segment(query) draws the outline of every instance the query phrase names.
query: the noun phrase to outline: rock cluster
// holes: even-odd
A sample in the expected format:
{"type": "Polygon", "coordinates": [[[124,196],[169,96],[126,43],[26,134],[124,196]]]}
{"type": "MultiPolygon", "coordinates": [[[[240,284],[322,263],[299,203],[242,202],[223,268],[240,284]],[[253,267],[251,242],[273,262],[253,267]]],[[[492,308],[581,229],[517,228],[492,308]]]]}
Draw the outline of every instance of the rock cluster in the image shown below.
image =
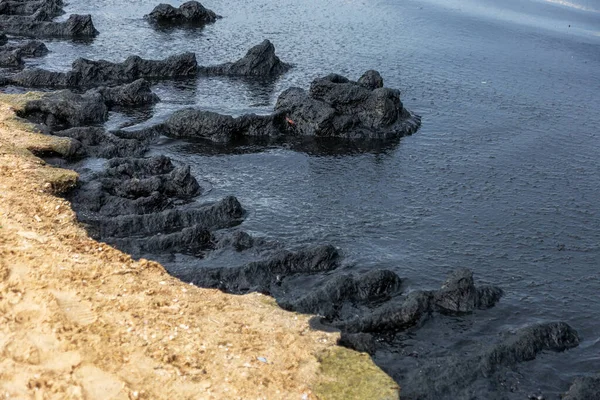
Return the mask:
{"type": "Polygon", "coordinates": [[[189,1],[182,4],[180,7],[176,8],[168,4],[160,4],[154,8],[152,12],[144,17],[152,23],[167,25],[202,25],[214,22],[221,17],[219,16],[211,10],[207,9],[200,3],[196,1],[189,1]]]}

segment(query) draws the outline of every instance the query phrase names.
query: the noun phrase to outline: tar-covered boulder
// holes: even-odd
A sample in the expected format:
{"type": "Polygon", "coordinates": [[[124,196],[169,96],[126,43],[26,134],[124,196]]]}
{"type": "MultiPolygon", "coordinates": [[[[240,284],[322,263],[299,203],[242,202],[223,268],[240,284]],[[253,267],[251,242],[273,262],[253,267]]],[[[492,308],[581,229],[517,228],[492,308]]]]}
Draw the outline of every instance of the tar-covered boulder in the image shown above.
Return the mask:
{"type": "Polygon", "coordinates": [[[180,7],[176,8],[169,4],[160,4],[154,8],[152,12],[144,17],[150,22],[162,25],[190,25],[201,26],[205,24],[214,22],[221,17],[211,10],[207,9],[200,3],[196,1],[189,1],[182,4],[180,7]]]}
{"type": "Polygon", "coordinates": [[[309,91],[295,87],[285,90],[278,99],[274,110],[284,113],[289,123],[289,127],[299,135],[321,137],[335,137],[351,139],[390,139],[414,133],[420,127],[420,118],[403,107],[398,90],[382,87],[383,82],[375,71],[368,71],[358,83],[339,75],[333,74],[314,80],[309,91]]]}
{"type": "Polygon", "coordinates": [[[98,33],[94,26],[92,19],[90,15],[82,15],[72,14],[65,22],[57,22],[41,20],[35,16],[0,16],[0,30],[9,34],[32,37],[52,37],[75,38],[90,38],[95,37],[98,33]]]}
{"type": "Polygon", "coordinates": [[[179,55],[175,55],[162,60],[148,60],[135,56],[128,57],[124,62],[116,63],[104,60],[95,61],[82,58],[75,60],[70,71],[66,72],[57,72],[40,69],[31,69],[23,71],[9,78],[10,82],[16,85],[27,87],[74,88],[84,88],[100,86],[111,86],[133,82],[139,79],[168,79],[193,76],[197,74],[197,62],[194,53],[184,53],[179,55]]]}
{"type": "Polygon", "coordinates": [[[198,68],[201,74],[213,75],[242,76],[251,77],[275,77],[288,71],[292,66],[281,61],[275,53],[275,47],[269,40],[265,40],[261,43],[251,48],[244,57],[237,61],[218,65],[198,68]]]}

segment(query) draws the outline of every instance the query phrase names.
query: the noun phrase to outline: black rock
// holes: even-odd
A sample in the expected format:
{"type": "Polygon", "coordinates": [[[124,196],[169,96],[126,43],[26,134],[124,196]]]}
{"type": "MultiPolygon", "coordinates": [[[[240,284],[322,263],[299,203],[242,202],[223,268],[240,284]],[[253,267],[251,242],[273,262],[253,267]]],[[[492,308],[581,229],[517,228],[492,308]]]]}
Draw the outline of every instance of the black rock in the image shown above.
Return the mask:
{"type": "Polygon", "coordinates": [[[482,360],[482,368],[488,372],[494,371],[499,365],[508,366],[535,359],[537,355],[543,351],[547,350],[559,352],[578,346],[580,341],[578,333],[574,329],[564,322],[553,322],[533,325],[522,329],[499,344],[495,346],[485,354],[482,360]]]}
{"type": "Polygon", "coordinates": [[[160,98],[152,92],[150,83],[144,79],[139,79],[131,83],[115,87],[101,87],[96,89],[100,94],[108,107],[119,106],[124,107],[147,106],[159,102],[160,98]]]}
{"type": "Polygon", "coordinates": [[[368,70],[361,76],[357,82],[362,86],[366,87],[367,89],[374,90],[383,87],[383,79],[378,71],[372,70],[368,70]]]}
{"type": "Polygon", "coordinates": [[[0,45],[0,67],[19,67],[23,66],[23,58],[41,57],[47,54],[48,50],[44,43],[37,41],[28,41],[24,43],[0,45]]]}
{"type": "Polygon", "coordinates": [[[146,60],[136,56],[128,57],[123,63],[115,63],[103,60],[95,61],[79,58],[73,62],[71,71],[65,72],[57,72],[40,69],[34,69],[26,70],[12,76],[10,80],[13,84],[26,87],[47,87],[58,88],[81,87],[112,86],[120,84],[133,82],[141,78],[150,79],[164,79],[194,76],[197,72],[197,63],[194,53],[186,53],[169,57],[163,60],[146,60]]]}
{"type": "Polygon", "coordinates": [[[63,8],[64,4],[62,0],[44,0],[34,1],[12,0],[4,0],[0,2],[0,14],[5,15],[10,15],[31,16],[37,13],[40,15],[43,14],[49,20],[64,13],[63,8]]]}
{"type": "Polygon", "coordinates": [[[376,342],[374,336],[370,334],[364,333],[345,333],[343,331],[338,341],[338,345],[350,348],[360,352],[365,352],[370,354],[374,354],[376,350],[376,342]]]}
{"type": "Polygon", "coordinates": [[[152,22],[160,24],[179,25],[186,24],[201,25],[214,22],[221,17],[216,14],[211,10],[207,9],[200,3],[196,1],[188,1],[180,6],[178,9],[168,4],[158,4],[150,14],[145,16],[146,19],[152,22]]]}
{"type": "Polygon", "coordinates": [[[225,143],[240,139],[244,137],[267,137],[279,135],[279,131],[276,127],[276,121],[278,120],[271,115],[264,116],[252,114],[242,116],[235,118],[231,116],[219,114],[214,112],[191,109],[186,109],[175,112],[165,122],[152,128],[151,130],[164,135],[175,138],[200,139],[206,139],[214,142],[225,143]]]}
{"type": "Polygon", "coordinates": [[[19,16],[0,16],[0,30],[6,33],[23,36],[36,37],[57,37],[76,38],[95,37],[98,33],[94,26],[90,15],[79,15],[73,14],[64,22],[56,22],[48,21],[38,16],[27,17],[19,16]]]}
{"type": "Polygon", "coordinates": [[[245,76],[248,77],[272,77],[280,75],[288,71],[291,67],[289,64],[283,63],[275,53],[274,45],[268,40],[264,40],[262,43],[251,48],[243,58],[235,62],[231,62],[218,65],[199,68],[199,72],[204,74],[211,75],[245,76]]]}
{"type": "Polygon", "coordinates": [[[62,129],[100,123],[108,120],[108,109],[104,102],[103,98],[97,93],[76,94],[67,89],[42,95],[40,99],[28,101],[23,110],[19,112],[19,115],[34,121],[43,123],[52,129],[62,129]]]}
{"type": "Polygon", "coordinates": [[[339,266],[339,254],[335,247],[327,245],[310,248],[295,252],[283,251],[268,260],[253,262],[240,267],[221,268],[215,267],[198,268],[197,270],[175,272],[175,276],[186,282],[191,282],[198,286],[216,288],[232,293],[246,293],[250,291],[256,291],[266,293],[270,293],[274,286],[278,286],[286,277],[298,274],[314,274],[333,270],[339,266]]]}
{"type": "Polygon", "coordinates": [[[408,294],[402,299],[396,299],[373,310],[370,314],[348,320],[336,321],[332,324],[349,333],[366,332],[396,332],[415,325],[422,319],[435,311],[446,312],[471,312],[478,308],[488,308],[492,306],[500,299],[502,292],[499,288],[489,287],[484,290],[477,289],[474,285],[471,271],[466,269],[459,269],[451,274],[440,290],[436,291],[415,291],[408,294]]]}
{"type": "Polygon", "coordinates": [[[112,132],[108,132],[100,127],[77,127],[69,129],[51,132],[55,136],[71,138],[79,144],[80,149],[76,155],[79,158],[86,157],[106,158],[108,159],[118,157],[140,157],[148,150],[148,146],[146,142],[135,139],[127,138],[122,138],[112,132]]]}
{"type": "Polygon", "coordinates": [[[429,400],[487,398],[507,399],[507,378],[511,375],[518,364],[535,359],[541,353],[545,351],[561,352],[577,346],[580,342],[576,331],[564,322],[550,322],[524,327],[498,343],[491,345],[484,345],[483,349],[470,355],[454,354],[429,360],[421,358],[418,368],[410,369],[404,378],[403,398],[429,400]]]}
{"type": "Polygon", "coordinates": [[[353,82],[342,76],[333,74],[314,80],[308,92],[299,88],[289,88],[278,97],[275,109],[285,115],[291,129],[299,135],[321,137],[334,137],[352,139],[390,139],[414,133],[420,127],[420,118],[404,108],[398,90],[380,87],[374,89],[370,87],[378,86],[370,80],[378,81],[373,70],[363,77],[363,83],[353,82]]]}
{"type": "Polygon", "coordinates": [[[393,294],[400,288],[401,280],[394,272],[386,270],[375,270],[359,275],[339,275],[332,278],[320,288],[296,299],[279,301],[281,307],[290,310],[321,315],[330,320],[338,317],[339,310],[347,303],[367,303],[393,294]]]}

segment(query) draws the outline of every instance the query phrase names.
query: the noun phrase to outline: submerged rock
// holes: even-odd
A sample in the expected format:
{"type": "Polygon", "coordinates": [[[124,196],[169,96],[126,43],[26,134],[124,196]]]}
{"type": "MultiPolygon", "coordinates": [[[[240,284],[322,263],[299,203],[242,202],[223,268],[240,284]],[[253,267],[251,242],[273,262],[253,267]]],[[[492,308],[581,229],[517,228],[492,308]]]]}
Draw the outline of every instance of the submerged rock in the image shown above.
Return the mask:
{"type": "Polygon", "coordinates": [[[558,352],[564,351],[578,346],[580,341],[578,333],[574,329],[564,322],[553,322],[534,325],[523,328],[488,351],[482,358],[482,367],[484,371],[491,372],[495,370],[498,366],[511,366],[526,361],[534,360],[538,354],[546,350],[558,352]]]}
{"type": "Polygon", "coordinates": [[[541,353],[545,351],[561,352],[576,347],[579,343],[579,337],[576,331],[565,322],[550,322],[524,327],[494,345],[484,345],[483,349],[469,355],[458,354],[421,361],[419,367],[414,370],[410,370],[404,378],[403,397],[411,399],[435,400],[446,399],[494,398],[502,399],[507,398],[504,394],[507,390],[507,380],[516,366],[523,362],[533,360],[541,353]]]}
{"type": "Polygon", "coordinates": [[[19,16],[0,16],[0,29],[6,33],[23,36],[36,37],[58,37],[75,38],[94,37],[99,33],[94,26],[90,15],[80,15],[72,14],[65,22],[56,22],[48,21],[38,16],[29,17],[19,16]]]}
{"type": "Polygon", "coordinates": [[[262,43],[251,48],[243,58],[235,62],[231,62],[218,65],[199,68],[199,72],[204,74],[211,75],[246,76],[249,77],[272,77],[280,75],[288,71],[292,66],[281,61],[275,53],[274,45],[268,40],[264,40],[262,43]]]}
{"type": "Polygon", "coordinates": [[[96,61],[80,58],[74,61],[71,70],[67,72],[57,72],[40,69],[32,69],[23,71],[9,78],[10,82],[16,85],[28,87],[47,87],[58,88],[81,87],[110,86],[133,82],[141,78],[150,79],[164,79],[193,76],[197,74],[197,63],[194,53],[185,53],[169,57],[163,60],[146,60],[136,56],[128,57],[123,63],[115,63],[103,60],[96,61]]]}
{"type": "Polygon", "coordinates": [[[575,379],[568,392],[562,398],[562,400],[600,400],[600,374],[595,376],[581,377],[575,379]]]}
{"type": "Polygon", "coordinates": [[[420,127],[420,118],[404,108],[398,90],[381,87],[383,82],[375,71],[369,71],[361,78],[361,82],[351,81],[342,76],[334,74],[314,80],[308,92],[299,88],[289,88],[278,97],[275,110],[284,114],[289,124],[289,129],[300,135],[322,137],[335,137],[351,139],[387,139],[413,134],[420,127]]]}
{"type": "Polygon", "coordinates": [[[48,50],[44,43],[33,40],[24,43],[14,44],[5,44],[0,46],[0,67],[19,67],[23,66],[23,58],[41,57],[47,54],[48,50]]]}
{"type": "Polygon", "coordinates": [[[178,9],[168,4],[160,4],[149,14],[144,17],[153,23],[175,25],[190,24],[197,25],[201,25],[214,22],[221,17],[219,16],[211,10],[207,9],[200,3],[196,1],[190,1],[183,3],[178,9]]]}

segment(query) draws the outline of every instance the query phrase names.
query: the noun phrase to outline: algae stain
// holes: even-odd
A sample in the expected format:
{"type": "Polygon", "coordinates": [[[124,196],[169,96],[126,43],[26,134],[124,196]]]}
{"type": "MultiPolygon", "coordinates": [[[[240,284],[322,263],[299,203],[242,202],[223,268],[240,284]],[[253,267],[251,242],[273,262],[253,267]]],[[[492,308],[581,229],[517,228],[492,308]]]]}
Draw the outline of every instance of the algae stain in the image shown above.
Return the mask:
{"type": "Polygon", "coordinates": [[[338,347],[328,350],[319,356],[320,368],[318,381],[312,390],[320,400],[344,400],[348,399],[361,400],[398,400],[400,388],[391,378],[375,365],[369,356],[343,347],[338,347]]]}

